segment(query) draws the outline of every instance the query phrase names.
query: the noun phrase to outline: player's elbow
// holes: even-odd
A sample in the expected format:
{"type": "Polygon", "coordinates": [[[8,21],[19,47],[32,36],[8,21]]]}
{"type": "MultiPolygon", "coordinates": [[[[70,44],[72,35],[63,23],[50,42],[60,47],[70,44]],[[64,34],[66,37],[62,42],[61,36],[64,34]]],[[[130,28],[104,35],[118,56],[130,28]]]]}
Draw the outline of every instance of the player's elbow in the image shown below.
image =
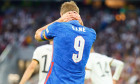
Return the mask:
{"type": "Polygon", "coordinates": [[[37,41],[39,41],[38,36],[36,33],[35,36],[34,36],[37,41]]]}
{"type": "Polygon", "coordinates": [[[37,41],[41,41],[40,32],[38,31],[37,30],[34,37],[37,41]]]}

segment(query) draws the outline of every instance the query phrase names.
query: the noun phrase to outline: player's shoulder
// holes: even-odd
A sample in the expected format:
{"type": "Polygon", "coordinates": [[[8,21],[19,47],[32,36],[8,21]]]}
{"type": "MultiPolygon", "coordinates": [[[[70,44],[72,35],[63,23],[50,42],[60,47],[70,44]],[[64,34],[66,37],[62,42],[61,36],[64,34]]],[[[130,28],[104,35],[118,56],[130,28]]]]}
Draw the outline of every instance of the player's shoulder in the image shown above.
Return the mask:
{"type": "Polygon", "coordinates": [[[66,22],[55,22],[52,24],[51,25],[57,26],[61,26],[66,24],[66,22]]]}
{"type": "Polygon", "coordinates": [[[51,23],[51,28],[55,29],[57,31],[62,31],[63,29],[68,27],[69,25],[65,22],[56,22],[52,24],[51,23]]]}
{"type": "Polygon", "coordinates": [[[106,55],[94,52],[92,53],[90,53],[90,58],[92,56],[97,59],[103,59],[108,58],[106,55]]]}
{"type": "Polygon", "coordinates": [[[54,25],[61,26],[61,27],[66,26],[70,26],[69,22],[55,22],[54,25]]]}
{"type": "Polygon", "coordinates": [[[51,27],[51,29],[55,29],[55,30],[59,28],[60,25],[61,27],[62,23],[60,22],[56,22],[52,23],[52,24],[48,26],[48,28],[51,27]]]}
{"type": "Polygon", "coordinates": [[[95,42],[96,38],[96,32],[93,28],[85,27],[86,32],[89,36],[90,34],[91,40],[94,40],[95,42]]]}
{"type": "Polygon", "coordinates": [[[93,34],[96,34],[96,31],[92,28],[84,26],[86,29],[87,30],[93,34]]]}
{"type": "Polygon", "coordinates": [[[44,50],[49,49],[47,50],[52,49],[53,46],[49,44],[45,44],[47,45],[42,45],[36,48],[35,51],[37,51],[35,52],[44,50]]]}
{"type": "Polygon", "coordinates": [[[89,54],[92,56],[96,56],[99,57],[103,56],[103,55],[99,53],[94,52],[89,54]]]}

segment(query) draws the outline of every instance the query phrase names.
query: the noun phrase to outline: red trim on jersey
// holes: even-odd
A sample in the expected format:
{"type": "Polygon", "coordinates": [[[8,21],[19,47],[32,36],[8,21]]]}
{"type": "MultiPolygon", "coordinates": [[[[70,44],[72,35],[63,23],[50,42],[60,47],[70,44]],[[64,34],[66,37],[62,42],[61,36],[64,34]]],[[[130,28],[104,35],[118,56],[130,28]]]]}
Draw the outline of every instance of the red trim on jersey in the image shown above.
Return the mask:
{"type": "Polygon", "coordinates": [[[51,67],[46,79],[44,84],[46,84],[47,81],[51,74],[52,70],[52,69],[54,62],[52,62],[51,65],[51,67]]]}
{"type": "MultiPolygon", "coordinates": [[[[43,84],[46,84],[49,77],[50,77],[52,70],[52,68],[54,64],[54,62],[51,62],[51,66],[47,76],[45,80],[45,83],[43,84]]],[[[53,50],[52,52],[52,60],[53,58],[53,50]]],[[[53,44],[53,46],[54,46],[54,45],[53,44]]],[[[54,51],[54,48],[53,49],[54,51]]]]}

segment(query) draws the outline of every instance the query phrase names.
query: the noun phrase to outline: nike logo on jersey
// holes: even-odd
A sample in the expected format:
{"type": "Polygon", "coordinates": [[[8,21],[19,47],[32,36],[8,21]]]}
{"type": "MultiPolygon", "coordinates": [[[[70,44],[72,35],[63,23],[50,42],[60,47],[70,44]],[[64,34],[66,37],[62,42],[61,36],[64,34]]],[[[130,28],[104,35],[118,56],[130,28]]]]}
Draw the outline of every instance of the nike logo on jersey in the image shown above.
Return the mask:
{"type": "Polygon", "coordinates": [[[76,31],[85,32],[86,32],[84,27],[76,27],[72,26],[72,29],[76,31]]]}

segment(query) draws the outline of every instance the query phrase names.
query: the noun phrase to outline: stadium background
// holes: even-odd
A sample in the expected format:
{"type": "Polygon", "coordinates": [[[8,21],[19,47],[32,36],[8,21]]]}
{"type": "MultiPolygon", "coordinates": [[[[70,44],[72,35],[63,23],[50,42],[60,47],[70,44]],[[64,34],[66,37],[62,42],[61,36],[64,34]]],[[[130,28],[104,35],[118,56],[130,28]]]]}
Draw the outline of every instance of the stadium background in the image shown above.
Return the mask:
{"type": "MultiPolygon", "coordinates": [[[[82,0],[75,0],[80,8],[80,14],[84,22],[84,25],[95,29],[97,33],[97,39],[94,45],[95,51],[123,61],[125,64],[123,72],[117,84],[140,84],[140,5],[140,1],[138,0],[82,0]]],[[[38,46],[44,44],[48,43],[48,41],[44,42],[39,42],[35,41],[34,36],[36,30],[41,27],[48,23],[52,22],[60,17],[59,11],[61,3],[69,0],[0,0],[0,84],[17,84],[31,60],[34,49],[38,46]]],[[[38,70],[37,68],[34,74],[27,84],[35,84],[38,79],[38,70]]]]}

